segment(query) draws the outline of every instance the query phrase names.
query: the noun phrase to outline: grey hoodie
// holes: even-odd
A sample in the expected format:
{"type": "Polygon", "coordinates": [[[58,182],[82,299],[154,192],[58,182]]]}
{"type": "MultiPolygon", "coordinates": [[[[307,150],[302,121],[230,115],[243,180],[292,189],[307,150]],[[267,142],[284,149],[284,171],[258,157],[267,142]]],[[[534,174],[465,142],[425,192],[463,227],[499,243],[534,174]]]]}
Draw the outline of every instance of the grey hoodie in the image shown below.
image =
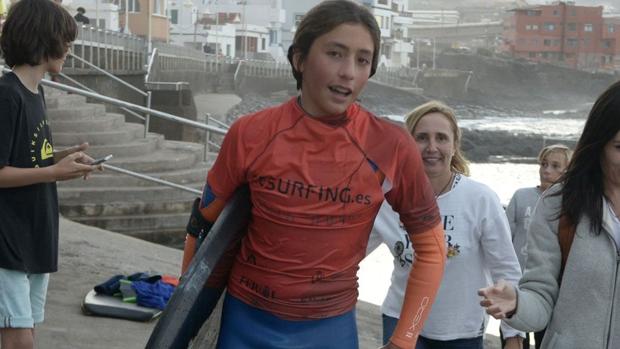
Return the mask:
{"type": "Polygon", "coordinates": [[[517,311],[506,323],[514,328],[529,332],[542,330],[548,325],[541,349],[613,349],[620,348],[620,287],[618,268],[620,258],[610,233],[610,218],[608,210],[603,210],[603,230],[597,236],[590,228],[590,220],[586,217],[582,218],[578,226],[563,276],[561,287],[557,284],[562,260],[558,239],[558,221],[557,216],[561,203],[561,196],[551,196],[559,191],[560,187],[556,185],[547,191],[538,202],[532,219],[528,236],[528,256],[525,270],[517,291],[518,301],[517,311]]]}

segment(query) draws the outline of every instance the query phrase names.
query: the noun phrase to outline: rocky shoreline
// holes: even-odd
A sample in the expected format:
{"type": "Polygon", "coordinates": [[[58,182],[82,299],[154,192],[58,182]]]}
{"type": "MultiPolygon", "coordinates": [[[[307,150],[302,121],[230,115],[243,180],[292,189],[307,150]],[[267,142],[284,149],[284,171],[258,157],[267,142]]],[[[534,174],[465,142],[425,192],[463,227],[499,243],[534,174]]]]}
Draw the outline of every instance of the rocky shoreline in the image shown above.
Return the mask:
{"type": "MultiPolygon", "coordinates": [[[[534,134],[517,134],[507,131],[486,131],[467,129],[463,128],[463,134],[462,147],[468,159],[474,162],[505,161],[533,162],[539,150],[545,144],[562,142],[574,148],[575,139],[557,139],[534,134]]],[[[394,89],[370,85],[359,98],[361,104],[376,115],[403,115],[418,105],[433,98],[394,89]]],[[[494,105],[475,104],[469,101],[448,99],[443,101],[453,107],[459,119],[478,119],[489,116],[504,118],[519,117],[532,117],[539,118],[552,116],[543,113],[543,106],[534,107],[528,103],[526,108],[517,108],[513,106],[517,102],[502,105],[497,100],[494,105]]],[[[282,103],[294,95],[283,91],[275,94],[267,95],[252,93],[241,96],[242,100],[228,111],[226,115],[226,122],[230,124],[240,116],[252,113],[262,109],[282,103]]],[[[576,111],[561,116],[553,115],[555,119],[566,118],[585,118],[587,114],[586,109],[574,107],[576,111]]]]}

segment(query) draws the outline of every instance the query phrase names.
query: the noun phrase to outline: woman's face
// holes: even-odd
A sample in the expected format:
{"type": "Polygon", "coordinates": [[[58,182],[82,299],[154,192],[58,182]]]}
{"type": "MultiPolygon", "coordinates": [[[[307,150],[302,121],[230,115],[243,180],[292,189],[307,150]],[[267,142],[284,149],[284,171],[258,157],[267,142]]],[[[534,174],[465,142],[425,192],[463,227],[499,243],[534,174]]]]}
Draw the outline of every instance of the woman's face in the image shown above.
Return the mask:
{"type": "Polygon", "coordinates": [[[316,38],[304,60],[296,64],[296,69],[303,74],[301,103],[305,111],[314,116],[332,116],[342,114],[357,98],[369,79],[372,64],[374,45],[370,32],[361,24],[341,24],[332,30],[316,38]]]}
{"type": "Polygon", "coordinates": [[[604,177],[605,185],[611,185],[620,186],[620,130],[604,147],[602,156],[601,161],[601,165],[604,177]]]}
{"type": "Polygon", "coordinates": [[[433,112],[422,117],[418,122],[413,132],[413,136],[418,146],[424,165],[426,174],[430,177],[440,176],[451,172],[450,164],[455,151],[455,138],[451,123],[447,117],[441,113],[437,112],[433,112]]]}
{"type": "Polygon", "coordinates": [[[557,151],[551,151],[544,157],[539,165],[540,188],[544,191],[545,190],[555,183],[566,170],[567,165],[568,165],[566,156],[562,153],[557,151]]]}

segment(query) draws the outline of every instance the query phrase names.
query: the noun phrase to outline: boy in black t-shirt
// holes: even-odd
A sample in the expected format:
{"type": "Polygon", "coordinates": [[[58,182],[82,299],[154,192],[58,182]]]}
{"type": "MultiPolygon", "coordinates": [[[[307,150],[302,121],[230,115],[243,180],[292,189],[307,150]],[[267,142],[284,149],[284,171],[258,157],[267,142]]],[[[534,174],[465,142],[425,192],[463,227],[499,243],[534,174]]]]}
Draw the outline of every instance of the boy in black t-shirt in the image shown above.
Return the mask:
{"type": "Polygon", "coordinates": [[[56,181],[88,176],[97,166],[87,165],[93,160],[82,152],[88,147],[88,143],[55,153],[46,114],[43,90],[39,84],[45,73],[60,73],[70,45],[77,35],[76,23],[69,13],[50,0],[20,0],[11,7],[0,36],[0,49],[7,64],[13,71],[0,77],[0,339],[2,348],[34,348],[34,324],[43,321],[43,312],[47,290],[48,273],[57,271],[58,249],[58,209],[56,181]]]}

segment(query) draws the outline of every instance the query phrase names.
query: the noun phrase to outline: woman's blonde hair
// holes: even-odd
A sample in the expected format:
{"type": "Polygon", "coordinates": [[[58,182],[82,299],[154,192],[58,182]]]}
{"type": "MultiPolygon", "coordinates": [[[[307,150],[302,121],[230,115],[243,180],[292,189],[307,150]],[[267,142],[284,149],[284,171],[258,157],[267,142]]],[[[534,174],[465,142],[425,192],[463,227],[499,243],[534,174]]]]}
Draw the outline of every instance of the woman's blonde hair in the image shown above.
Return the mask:
{"type": "Polygon", "coordinates": [[[573,152],[568,146],[561,144],[554,144],[552,145],[546,146],[542,148],[538,155],[538,161],[539,165],[550,153],[559,153],[564,155],[566,160],[566,167],[571,159],[573,152]]]}
{"type": "Polygon", "coordinates": [[[469,176],[469,172],[468,161],[462,153],[461,150],[461,131],[458,126],[454,110],[438,100],[434,100],[423,104],[410,111],[405,117],[405,124],[407,129],[412,136],[414,135],[414,131],[418,123],[425,115],[436,112],[443,114],[449,120],[453,132],[455,153],[452,157],[450,166],[451,170],[469,176]]]}

